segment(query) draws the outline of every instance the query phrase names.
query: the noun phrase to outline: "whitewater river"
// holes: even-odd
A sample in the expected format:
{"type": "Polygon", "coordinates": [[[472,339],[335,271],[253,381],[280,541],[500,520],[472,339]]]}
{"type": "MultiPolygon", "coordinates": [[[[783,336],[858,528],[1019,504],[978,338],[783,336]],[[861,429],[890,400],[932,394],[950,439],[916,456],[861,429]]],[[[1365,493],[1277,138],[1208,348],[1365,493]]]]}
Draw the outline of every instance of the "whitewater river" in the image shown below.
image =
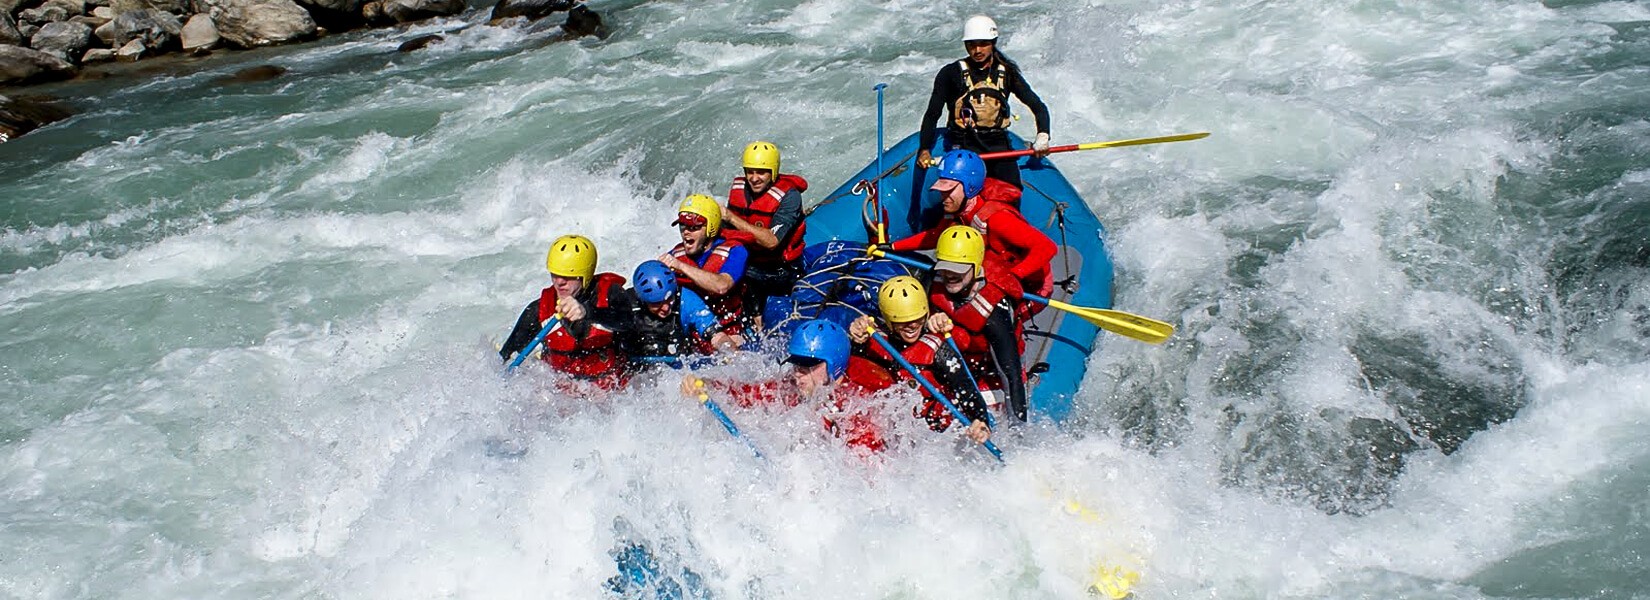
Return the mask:
{"type": "MultiPolygon", "coordinates": [[[[593,0],[616,30],[609,39],[550,44],[517,30],[480,26],[485,14],[211,59],[177,75],[51,86],[79,115],[0,146],[0,598],[599,598],[623,541],[647,543],[669,572],[693,571],[716,598],[1082,598],[1096,564],[1138,571],[1140,598],[1650,598],[1650,10],[1644,3],[1474,0],[1275,1],[593,0]],[[670,382],[649,382],[601,403],[544,392],[540,370],[502,381],[492,346],[544,284],[548,240],[575,231],[598,241],[604,268],[624,273],[669,246],[673,205],[687,192],[722,192],[745,142],[769,139],[820,196],[874,157],[874,83],[887,82],[889,143],[916,128],[937,68],[961,57],[960,21],[983,10],[999,18],[1003,45],[1052,108],[1055,144],[1210,131],[1205,141],[1059,155],[1055,160],[1106,225],[1118,272],[1116,307],[1174,322],[1180,333],[1162,347],[1102,336],[1071,421],[1002,437],[1005,467],[908,422],[903,445],[874,465],[847,458],[806,413],[734,414],[770,458],[759,463],[670,382]],[[221,76],[260,63],[289,69],[272,82],[222,85],[221,76]],[[393,50],[412,35],[451,30],[448,41],[408,55],[393,50]]],[[[775,373],[772,363],[751,358],[722,372],[775,373]]]]}

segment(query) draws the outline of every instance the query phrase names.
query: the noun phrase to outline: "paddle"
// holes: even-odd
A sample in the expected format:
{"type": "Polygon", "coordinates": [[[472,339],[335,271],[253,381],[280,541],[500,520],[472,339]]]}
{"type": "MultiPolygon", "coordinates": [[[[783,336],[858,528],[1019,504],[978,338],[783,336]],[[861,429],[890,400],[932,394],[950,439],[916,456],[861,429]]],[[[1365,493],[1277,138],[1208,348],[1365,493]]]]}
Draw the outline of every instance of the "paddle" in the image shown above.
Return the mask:
{"type": "Polygon", "coordinates": [[[1075,315],[1101,328],[1130,338],[1149,343],[1156,344],[1163,342],[1174,333],[1175,327],[1169,323],[1121,311],[1079,306],[1069,304],[1030,293],[1024,293],[1023,297],[1075,315]]]}
{"type": "Polygon", "coordinates": [[[510,373],[526,359],[544,340],[547,335],[559,322],[561,315],[557,313],[542,323],[540,332],[533,338],[528,346],[518,354],[507,367],[505,371],[506,374],[510,373]]]}
{"type": "MultiPolygon", "coordinates": [[[[946,408],[963,427],[969,427],[973,421],[965,415],[942,393],[929,382],[886,338],[882,333],[873,331],[872,338],[887,351],[902,368],[909,374],[946,408]]],[[[1000,461],[1003,461],[1002,452],[988,439],[982,446],[1000,461]]]]}
{"type": "MultiPolygon", "coordinates": [[[[1207,132],[1194,133],[1146,138],[1077,144],[1057,146],[1051,146],[1047,152],[1054,153],[1165,143],[1196,140],[1207,137],[1211,134],[1207,132]]],[[[985,153],[980,155],[981,160],[989,160],[1021,157],[1035,154],[1035,150],[1029,149],[985,153]]]]}
{"type": "Polygon", "coordinates": [[[695,378],[695,385],[699,400],[713,415],[733,437],[743,442],[753,453],[758,458],[765,458],[750,440],[743,435],[738,428],[715,401],[710,398],[708,393],[705,389],[704,380],[695,378]]]}
{"type": "MultiPolygon", "coordinates": [[[[1175,327],[1168,323],[1122,311],[1073,305],[1027,292],[1022,297],[1075,315],[1105,330],[1137,340],[1154,344],[1161,343],[1173,334],[1175,327]]],[[[868,254],[888,259],[917,269],[930,270],[933,265],[914,259],[887,252],[870,245],[867,249],[868,254]]]]}

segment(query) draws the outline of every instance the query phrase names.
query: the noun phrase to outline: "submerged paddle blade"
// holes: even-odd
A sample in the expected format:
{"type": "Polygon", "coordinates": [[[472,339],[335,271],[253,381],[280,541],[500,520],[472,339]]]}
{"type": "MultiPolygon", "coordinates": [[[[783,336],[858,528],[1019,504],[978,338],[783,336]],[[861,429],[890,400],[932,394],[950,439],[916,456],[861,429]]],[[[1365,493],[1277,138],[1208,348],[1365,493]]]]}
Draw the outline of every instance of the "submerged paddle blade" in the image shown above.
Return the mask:
{"type": "Polygon", "coordinates": [[[1095,565],[1091,572],[1091,582],[1088,590],[1091,595],[1118,600],[1122,600],[1132,597],[1132,590],[1141,575],[1120,567],[1109,567],[1102,562],[1095,565]]]}

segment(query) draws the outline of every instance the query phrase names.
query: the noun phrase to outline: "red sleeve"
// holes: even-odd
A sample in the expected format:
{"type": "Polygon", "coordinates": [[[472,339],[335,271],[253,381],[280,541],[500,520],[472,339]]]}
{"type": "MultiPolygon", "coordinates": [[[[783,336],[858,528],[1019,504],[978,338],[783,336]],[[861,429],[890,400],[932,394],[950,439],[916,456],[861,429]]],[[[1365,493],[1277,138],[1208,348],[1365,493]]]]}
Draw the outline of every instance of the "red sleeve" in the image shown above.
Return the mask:
{"type": "Polygon", "coordinates": [[[1058,252],[1058,248],[1050,238],[1039,230],[1033,227],[1022,218],[1004,209],[992,216],[988,224],[988,230],[991,236],[999,238],[1007,245],[1021,250],[1024,257],[1018,264],[1012,265],[1010,271],[1016,279],[1024,279],[1042,270],[1049,268],[1051,261],[1058,252]]]}
{"type": "Polygon", "coordinates": [[[920,232],[894,242],[889,248],[895,251],[913,251],[931,249],[935,248],[940,235],[949,222],[943,219],[939,226],[920,232]]]}

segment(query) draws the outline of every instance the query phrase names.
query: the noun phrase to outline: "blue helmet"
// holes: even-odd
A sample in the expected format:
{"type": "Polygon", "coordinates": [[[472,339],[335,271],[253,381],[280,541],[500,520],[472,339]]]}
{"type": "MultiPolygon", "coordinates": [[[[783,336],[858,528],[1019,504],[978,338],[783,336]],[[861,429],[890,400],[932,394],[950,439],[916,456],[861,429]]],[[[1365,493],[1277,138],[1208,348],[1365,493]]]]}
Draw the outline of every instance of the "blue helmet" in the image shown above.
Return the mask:
{"type": "Polygon", "coordinates": [[[680,289],[675,273],[661,262],[657,260],[650,260],[640,264],[635,271],[633,278],[633,288],[640,299],[644,302],[651,304],[665,301],[673,297],[680,289]]]}
{"type": "Polygon", "coordinates": [[[846,371],[851,349],[851,344],[847,333],[842,327],[831,321],[822,319],[815,319],[802,324],[792,335],[788,345],[788,352],[792,359],[800,357],[825,361],[831,379],[835,380],[842,377],[846,371]]]}
{"type": "Polygon", "coordinates": [[[951,179],[961,183],[966,198],[972,198],[980,194],[983,189],[986,173],[986,167],[979,155],[972,151],[957,149],[948,152],[941,157],[938,167],[938,177],[942,179],[951,179]]]}

